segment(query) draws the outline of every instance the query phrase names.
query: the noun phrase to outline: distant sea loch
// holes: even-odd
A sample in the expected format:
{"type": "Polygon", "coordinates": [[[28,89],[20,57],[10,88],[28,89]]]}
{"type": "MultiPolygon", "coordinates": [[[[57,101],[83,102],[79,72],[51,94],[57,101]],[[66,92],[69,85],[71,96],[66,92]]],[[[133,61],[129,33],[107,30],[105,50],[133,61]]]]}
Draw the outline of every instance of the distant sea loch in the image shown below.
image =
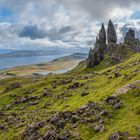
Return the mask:
{"type": "MultiPolygon", "coordinates": [[[[61,57],[70,55],[74,53],[74,52],[78,52],[77,50],[69,51],[65,51],[65,50],[63,51],[59,49],[60,50],[53,50],[49,51],[44,50],[30,51],[20,51],[4,50],[0,50],[0,70],[2,70],[12,68],[17,66],[21,66],[35,64],[46,63],[53,60],[58,58],[61,57]]],[[[82,52],[84,52],[83,50],[82,52]]]]}

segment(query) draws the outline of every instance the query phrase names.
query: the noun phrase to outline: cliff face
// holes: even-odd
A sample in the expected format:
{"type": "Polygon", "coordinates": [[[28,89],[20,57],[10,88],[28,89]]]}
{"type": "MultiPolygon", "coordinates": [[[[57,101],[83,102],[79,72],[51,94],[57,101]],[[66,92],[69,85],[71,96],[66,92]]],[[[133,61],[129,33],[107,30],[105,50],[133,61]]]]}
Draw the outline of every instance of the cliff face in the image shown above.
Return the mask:
{"type": "Polygon", "coordinates": [[[140,43],[139,39],[135,38],[135,31],[131,29],[129,29],[129,30],[126,34],[126,35],[124,39],[124,43],[130,48],[134,51],[139,52],[140,52],[140,43]]]}
{"type": "Polygon", "coordinates": [[[97,40],[96,41],[94,45],[95,47],[94,49],[90,49],[88,58],[87,62],[87,66],[90,68],[91,68],[96,65],[97,65],[103,60],[105,52],[106,52],[106,33],[105,28],[103,23],[102,26],[102,27],[99,33],[99,37],[95,39],[97,40]]]}
{"type": "Polygon", "coordinates": [[[96,41],[94,45],[94,49],[90,49],[89,54],[87,61],[87,67],[90,68],[91,68],[101,63],[101,62],[104,58],[105,54],[107,54],[109,59],[115,63],[116,60],[116,63],[120,62],[124,56],[122,56],[127,54],[122,53],[128,50],[135,52],[140,52],[140,40],[135,38],[135,34],[134,30],[130,29],[129,30],[126,34],[124,38],[124,43],[120,44],[117,44],[117,37],[115,29],[113,24],[111,20],[110,20],[108,24],[107,33],[107,38],[106,35],[106,31],[103,23],[100,31],[99,34],[99,35],[96,39],[96,41]],[[108,42],[108,44],[105,43],[108,42]]]}

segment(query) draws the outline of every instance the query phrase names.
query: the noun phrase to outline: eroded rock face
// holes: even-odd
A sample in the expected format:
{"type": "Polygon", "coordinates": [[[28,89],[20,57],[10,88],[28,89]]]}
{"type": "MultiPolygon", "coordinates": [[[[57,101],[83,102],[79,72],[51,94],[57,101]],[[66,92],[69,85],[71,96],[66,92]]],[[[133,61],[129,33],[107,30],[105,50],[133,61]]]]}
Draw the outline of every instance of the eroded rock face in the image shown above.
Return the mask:
{"type": "MultiPolygon", "coordinates": [[[[103,23],[102,26],[102,27],[99,33],[99,37],[95,39],[97,40],[96,41],[94,45],[94,49],[90,49],[89,54],[87,61],[87,67],[90,68],[91,68],[101,63],[101,62],[104,58],[105,53],[107,52],[106,37],[106,33],[105,28],[103,23]]],[[[108,37],[108,44],[116,44],[117,40],[117,37],[116,33],[115,28],[111,20],[110,20],[108,24],[107,39],[108,37]]]]}
{"type": "Polygon", "coordinates": [[[94,49],[90,49],[89,54],[87,61],[87,67],[90,68],[95,67],[93,66],[97,65],[103,60],[106,49],[106,33],[105,28],[103,23],[102,26],[102,27],[99,33],[99,38],[96,38],[96,41],[94,45],[95,46],[94,49]]]}
{"type": "Polygon", "coordinates": [[[105,28],[103,23],[102,26],[102,27],[99,33],[99,46],[100,44],[99,49],[100,55],[100,59],[103,60],[104,54],[106,50],[106,33],[105,28]]]}
{"type": "MultiPolygon", "coordinates": [[[[134,30],[130,29],[129,30],[126,34],[126,35],[124,39],[124,43],[117,44],[117,37],[116,33],[115,28],[111,20],[110,20],[108,24],[107,34],[107,38],[108,44],[106,44],[106,32],[104,26],[104,24],[102,24],[102,27],[99,33],[99,35],[96,39],[94,46],[94,49],[90,49],[88,57],[89,58],[85,61],[87,62],[87,66],[88,68],[92,68],[97,65],[99,65],[103,60],[106,53],[106,60],[108,60],[108,64],[113,65],[117,64],[124,60],[128,56],[130,51],[139,52],[140,52],[140,40],[135,38],[135,34],[134,30]],[[126,54],[125,52],[126,50],[126,54]]],[[[116,73],[115,77],[119,77],[121,75],[117,75],[116,73]]]]}
{"type": "Polygon", "coordinates": [[[90,49],[87,61],[87,66],[88,68],[92,68],[94,65],[94,52],[92,48],[90,48],[90,49]]]}
{"type": "Polygon", "coordinates": [[[116,33],[115,28],[111,20],[109,20],[107,33],[108,43],[108,44],[111,43],[116,43],[117,41],[117,37],[116,33]]]}
{"type": "Polygon", "coordinates": [[[124,39],[124,43],[127,45],[133,50],[137,52],[140,52],[140,43],[139,39],[136,39],[135,36],[135,31],[131,29],[129,29],[129,30],[126,34],[124,39]]]}
{"type": "Polygon", "coordinates": [[[130,42],[135,40],[135,34],[134,30],[130,29],[129,30],[126,34],[125,38],[124,39],[124,43],[129,45],[130,42]]]}

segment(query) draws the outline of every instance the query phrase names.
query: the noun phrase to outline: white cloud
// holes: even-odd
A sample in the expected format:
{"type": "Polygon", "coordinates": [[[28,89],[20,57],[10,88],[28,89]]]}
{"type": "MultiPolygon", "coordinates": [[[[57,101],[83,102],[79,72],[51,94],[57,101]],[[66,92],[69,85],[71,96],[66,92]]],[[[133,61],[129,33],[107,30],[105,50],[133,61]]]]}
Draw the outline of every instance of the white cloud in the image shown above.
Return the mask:
{"type": "Polygon", "coordinates": [[[116,22],[118,38],[121,39],[124,33],[122,29],[130,27],[140,31],[140,20],[131,20],[129,19],[135,10],[139,10],[138,5],[139,7],[140,0],[124,0],[126,1],[118,0],[87,0],[71,0],[28,0],[21,1],[19,0],[0,0],[0,7],[6,7],[10,9],[13,13],[13,19],[16,16],[15,22],[11,23],[5,22],[0,22],[0,43],[1,41],[0,47],[2,48],[6,47],[11,48],[22,48],[37,47],[37,48],[41,46],[44,47],[56,46],[63,47],[73,47],[77,46],[86,47],[91,47],[94,43],[94,41],[100,28],[100,24],[99,24],[101,20],[106,22],[110,17],[116,22]],[[29,36],[24,36],[20,37],[19,34],[26,26],[36,26],[39,31],[38,33],[43,31],[46,34],[41,38],[36,37],[34,39],[29,36]],[[125,21],[121,19],[125,19],[125,21]]]}
{"type": "Polygon", "coordinates": [[[116,20],[121,19],[122,19],[122,18],[131,16],[133,14],[133,10],[131,9],[127,9],[125,8],[123,9],[119,7],[114,8],[109,14],[109,18],[110,17],[113,19],[118,19],[116,20]],[[125,13],[125,14],[124,15],[124,13],[125,13]]]}

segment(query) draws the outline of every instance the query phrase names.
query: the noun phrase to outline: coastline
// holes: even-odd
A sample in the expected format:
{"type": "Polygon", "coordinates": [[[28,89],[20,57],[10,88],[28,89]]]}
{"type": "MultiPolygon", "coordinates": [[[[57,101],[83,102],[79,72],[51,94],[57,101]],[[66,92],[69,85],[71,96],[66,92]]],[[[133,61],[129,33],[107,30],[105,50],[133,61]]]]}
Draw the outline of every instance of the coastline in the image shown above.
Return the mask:
{"type": "Polygon", "coordinates": [[[7,69],[1,70],[0,71],[0,79],[11,78],[9,77],[24,76],[31,76],[46,75],[50,73],[55,74],[59,74],[64,73],[72,69],[77,66],[79,62],[83,60],[83,57],[79,58],[81,57],[76,57],[72,55],[70,56],[60,57],[51,61],[46,63],[42,63],[29,65],[19,66],[7,69]]]}

